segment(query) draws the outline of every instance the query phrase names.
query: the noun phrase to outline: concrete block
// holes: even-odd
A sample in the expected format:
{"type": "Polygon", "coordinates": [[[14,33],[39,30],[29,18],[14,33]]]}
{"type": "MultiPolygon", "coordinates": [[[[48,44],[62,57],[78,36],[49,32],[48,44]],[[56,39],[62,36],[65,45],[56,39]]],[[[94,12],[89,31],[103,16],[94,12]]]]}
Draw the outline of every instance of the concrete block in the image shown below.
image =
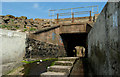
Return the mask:
{"type": "Polygon", "coordinates": [[[62,57],[57,59],[60,61],[74,61],[80,58],[78,57],[62,57]]]}
{"type": "Polygon", "coordinates": [[[59,65],[68,66],[73,66],[73,63],[75,62],[71,61],[55,61],[55,65],[59,65]]]}
{"type": "Polygon", "coordinates": [[[50,66],[47,70],[47,71],[52,72],[64,72],[68,74],[69,74],[72,67],[73,66],[65,66],[53,65],[55,66],[50,66]]]}
{"type": "Polygon", "coordinates": [[[65,73],[57,72],[47,72],[43,73],[39,76],[42,77],[65,77],[69,76],[65,73]]]}

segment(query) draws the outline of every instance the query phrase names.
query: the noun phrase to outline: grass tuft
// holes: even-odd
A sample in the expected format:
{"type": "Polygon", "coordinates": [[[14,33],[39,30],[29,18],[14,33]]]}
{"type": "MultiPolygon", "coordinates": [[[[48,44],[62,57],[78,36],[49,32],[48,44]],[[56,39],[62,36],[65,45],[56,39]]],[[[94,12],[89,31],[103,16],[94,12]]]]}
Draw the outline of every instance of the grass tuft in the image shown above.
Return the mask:
{"type": "MultiPolygon", "coordinates": [[[[28,64],[36,62],[39,62],[41,60],[36,60],[34,61],[21,61],[24,63],[28,64]]],[[[57,60],[57,58],[50,58],[48,59],[42,59],[42,61],[48,61],[53,60],[57,60]]]]}

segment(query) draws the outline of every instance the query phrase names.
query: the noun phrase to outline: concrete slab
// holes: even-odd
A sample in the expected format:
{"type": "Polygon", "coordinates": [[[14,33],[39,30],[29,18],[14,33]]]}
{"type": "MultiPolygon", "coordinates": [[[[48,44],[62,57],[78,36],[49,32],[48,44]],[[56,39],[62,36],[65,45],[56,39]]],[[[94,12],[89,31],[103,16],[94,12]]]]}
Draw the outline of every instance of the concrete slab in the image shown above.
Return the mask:
{"type": "Polygon", "coordinates": [[[68,75],[66,73],[62,72],[63,73],[59,72],[47,72],[43,73],[39,76],[42,77],[67,77],[68,75]]]}
{"type": "Polygon", "coordinates": [[[54,65],[55,66],[50,66],[47,70],[47,71],[52,72],[64,72],[68,74],[70,73],[72,66],[66,66],[54,65]]]}
{"type": "Polygon", "coordinates": [[[55,65],[59,65],[68,66],[73,66],[73,63],[75,62],[71,61],[55,61],[55,65]]]}
{"type": "Polygon", "coordinates": [[[74,60],[79,59],[79,57],[59,57],[58,60],[61,61],[76,61],[74,60]]]}

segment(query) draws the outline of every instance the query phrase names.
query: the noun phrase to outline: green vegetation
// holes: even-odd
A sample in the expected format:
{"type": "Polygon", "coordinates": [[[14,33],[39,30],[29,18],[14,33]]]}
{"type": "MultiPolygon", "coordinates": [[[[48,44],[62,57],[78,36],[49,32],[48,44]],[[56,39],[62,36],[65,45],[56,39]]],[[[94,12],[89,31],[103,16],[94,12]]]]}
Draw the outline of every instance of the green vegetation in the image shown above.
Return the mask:
{"type": "Polygon", "coordinates": [[[9,30],[13,28],[18,29],[20,28],[18,26],[14,26],[4,25],[0,25],[0,28],[7,28],[9,30]]]}
{"type": "Polygon", "coordinates": [[[39,61],[37,60],[35,61],[21,61],[24,63],[28,64],[33,63],[39,61]]]}
{"type": "Polygon", "coordinates": [[[12,23],[14,20],[15,19],[11,19],[12,23]]]}
{"type": "Polygon", "coordinates": [[[55,60],[59,60],[56,58],[50,58],[48,59],[44,59],[41,61],[46,61],[55,60]]]}
{"type": "Polygon", "coordinates": [[[24,67],[24,71],[23,69],[24,75],[24,76],[28,75],[30,71],[30,68],[28,63],[27,65],[23,65],[24,67]]]}
{"type": "Polygon", "coordinates": [[[10,29],[12,29],[12,26],[7,26],[8,31],[10,29]]]}
{"type": "Polygon", "coordinates": [[[30,31],[36,31],[36,29],[32,27],[31,26],[30,31]]]}
{"type": "MultiPolygon", "coordinates": [[[[36,60],[34,61],[21,61],[24,63],[28,64],[36,62],[39,62],[41,60],[36,60]]],[[[48,59],[42,59],[42,61],[48,61],[53,60],[57,60],[57,58],[50,58],[48,59]]]]}
{"type": "Polygon", "coordinates": [[[13,68],[15,69],[11,70],[4,75],[7,75],[14,72],[18,69],[23,68],[23,66],[19,66],[18,68],[13,68]]]}
{"type": "Polygon", "coordinates": [[[0,28],[6,28],[8,26],[6,25],[0,25],[0,28]]]}
{"type": "Polygon", "coordinates": [[[80,51],[77,51],[77,55],[79,55],[80,51]]]}
{"type": "Polygon", "coordinates": [[[19,29],[19,27],[17,26],[14,27],[17,29],[19,29]]]}
{"type": "Polygon", "coordinates": [[[52,62],[50,66],[51,66],[55,65],[55,61],[53,62],[52,62]]]}
{"type": "Polygon", "coordinates": [[[24,29],[23,32],[27,31],[27,29],[24,29]]]}
{"type": "Polygon", "coordinates": [[[26,25],[24,25],[24,28],[26,28],[26,25]]]}

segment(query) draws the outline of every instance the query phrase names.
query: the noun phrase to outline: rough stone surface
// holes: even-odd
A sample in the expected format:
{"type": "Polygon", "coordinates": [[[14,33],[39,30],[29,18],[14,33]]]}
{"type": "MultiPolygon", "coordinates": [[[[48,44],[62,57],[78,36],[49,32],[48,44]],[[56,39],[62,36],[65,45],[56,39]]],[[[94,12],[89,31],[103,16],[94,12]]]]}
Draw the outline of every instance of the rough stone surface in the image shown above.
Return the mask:
{"type": "Polygon", "coordinates": [[[120,22],[119,24],[120,16],[120,2],[108,2],[105,6],[104,8],[97,19],[96,22],[88,35],[88,54],[89,60],[93,69],[94,73],[98,75],[120,75],[120,48],[119,50],[120,46],[120,40],[119,42],[120,36],[119,37],[120,27],[120,22]]]}
{"type": "Polygon", "coordinates": [[[24,57],[29,58],[53,58],[51,57],[55,58],[53,57],[59,57],[66,56],[66,52],[65,52],[63,47],[61,46],[51,44],[43,42],[28,38],[26,42],[26,56],[24,57]]]}

